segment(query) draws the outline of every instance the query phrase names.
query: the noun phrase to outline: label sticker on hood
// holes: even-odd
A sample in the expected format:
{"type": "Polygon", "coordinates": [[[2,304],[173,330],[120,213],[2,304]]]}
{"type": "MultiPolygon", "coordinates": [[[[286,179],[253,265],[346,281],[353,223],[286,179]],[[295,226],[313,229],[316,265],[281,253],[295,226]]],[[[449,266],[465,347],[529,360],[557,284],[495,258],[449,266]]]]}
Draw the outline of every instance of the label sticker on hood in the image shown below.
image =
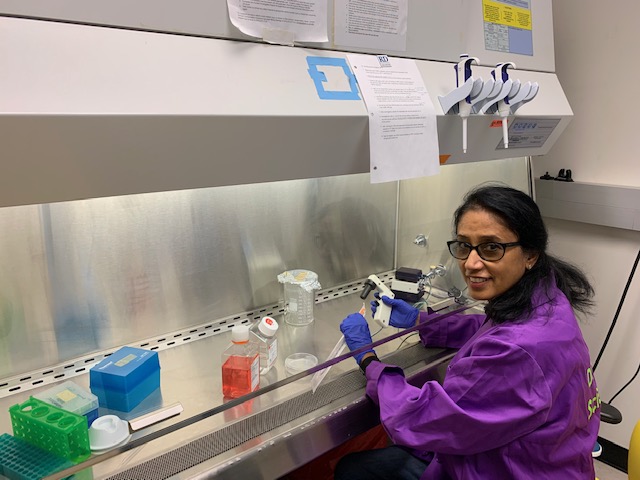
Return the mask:
{"type": "Polygon", "coordinates": [[[486,50],[533,56],[532,18],[530,0],[483,0],[484,37],[486,50]]]}
{"type": "MultiPolygon", "coordinates": [[[[560,122],[561,118],[517,118],[510,122],[508,133],[509,137],[508,141],[509,149],[516,148],[538,148],[542,147],[560,122]]],[[[502,138],[495,149],[498,150],[504,149],[502,138]]]]}

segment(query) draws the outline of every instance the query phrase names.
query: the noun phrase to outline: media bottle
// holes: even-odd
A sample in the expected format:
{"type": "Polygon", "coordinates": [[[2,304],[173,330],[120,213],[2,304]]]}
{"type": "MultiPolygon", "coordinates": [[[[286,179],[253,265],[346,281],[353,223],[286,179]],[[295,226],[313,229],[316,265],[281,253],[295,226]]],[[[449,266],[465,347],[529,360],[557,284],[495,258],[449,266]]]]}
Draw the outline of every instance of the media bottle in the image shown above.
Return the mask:
{"type": "Polygon", "coordinates": [[[278,323],[272,318],[267,316],[262,318],[260,322],[258,322],[251,328],[251,332],[259,346],[260,364],[260,374],[263,375],[267,373],[272,367],[276,360],[278,352],[276,333],[278,329],[278,323]]]}
{"type": "Polygon", "coordinates": [[[225,350],[222,355],[222,380],[223,396],[231,398],[236,398],[244,395],[256,390],[259,386],[260,357],[257,342],[251,340],[250,333],[248,325],[240,325],[232,328],[231,332],[232,336],[232,342],[225,350]]]}

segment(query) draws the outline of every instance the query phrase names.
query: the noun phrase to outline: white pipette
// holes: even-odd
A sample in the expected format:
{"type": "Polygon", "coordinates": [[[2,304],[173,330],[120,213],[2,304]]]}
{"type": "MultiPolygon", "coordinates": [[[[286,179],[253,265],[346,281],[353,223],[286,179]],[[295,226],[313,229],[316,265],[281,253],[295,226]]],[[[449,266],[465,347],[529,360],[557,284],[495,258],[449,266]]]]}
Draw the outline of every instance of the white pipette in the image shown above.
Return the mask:
{"type": "MultiPolygon", "coordinates": [[[[342,335],[334,347],[326,360],[326,362],[342,354],[343,351],[346,346],[346,341],[344,335],[342,335]]],[[[312,393],[314,393],[331,368],[331,366],[319,371],[314,374],[311,381],[312,389],[312,393]]],[[[366,312],[366,308],[364,302],[359,312],[360,314],[364,316],[366,312]]]]}
{"type": "MultiPolygon", "coordinates": [[[[469,80],[472,78],[471,65],[472,63],[478,64],[479,60],[474,57],[470,57],[466,54],[459,55],[462,59],[456,66],[456,78],[457,88],[459,88],[469,80]]],[[[458,102],[459,115],[462,120],[462,135],[463,153],[467,153],[467,120],[471,112],[471,97],[467,96],[458,102]]]]}
{"type": "MultiPolygon", "coordinates": [[[[509,98],[512,90],[516,90],[513,92],[514,96],[520,87],[520,83],[518,80],[516,85],[512,82],[508,93],[497,102],[497,112],[502,120],[503,144],[505,149],[507,149],[509,145],[508,128],[508,118],[510,111],[509,98]]],[[[508,67],[517,68],[513,62],[506,62],[497,66],[495,72],[499,72],[504,83],[506,85],[509,80],[509,76],[507,71],[508,67]]]]}

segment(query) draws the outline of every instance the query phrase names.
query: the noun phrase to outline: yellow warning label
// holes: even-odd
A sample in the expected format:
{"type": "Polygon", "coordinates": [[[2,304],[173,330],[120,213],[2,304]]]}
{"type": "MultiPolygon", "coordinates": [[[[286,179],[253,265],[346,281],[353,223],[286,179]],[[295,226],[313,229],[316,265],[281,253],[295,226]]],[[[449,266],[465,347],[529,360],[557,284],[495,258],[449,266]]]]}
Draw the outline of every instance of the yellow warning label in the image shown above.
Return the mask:
{"type": "Polygon", "coordinates": [[[497,24],[528,30],[532,30],[531,12],[530,10],[505,4],[490,0],[483,0],[483,11],[484,21],[497,24]]]}

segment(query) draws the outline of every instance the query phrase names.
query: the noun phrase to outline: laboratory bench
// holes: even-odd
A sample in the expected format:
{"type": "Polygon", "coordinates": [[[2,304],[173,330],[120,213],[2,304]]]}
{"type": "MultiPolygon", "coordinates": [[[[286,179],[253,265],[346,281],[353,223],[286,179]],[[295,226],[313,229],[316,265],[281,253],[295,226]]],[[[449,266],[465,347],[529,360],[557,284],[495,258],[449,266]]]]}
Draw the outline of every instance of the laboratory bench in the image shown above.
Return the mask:
{"type": "MultiPolygon", "coordinates": [[[[237,478],[272,479],[280,477],[378,424],[379,418],[376,407],[365,395],[365,378],[351,357],[334,365],[315,392],[311,388],[311,375],[301,373],[292,378],[285,370],[285,358],[292,353],[311,353],[324,362],[341,336],[339,325],[343,317],[362,308],[363,300],[355,292],[325,301],[315,301],[314,322],[306,326],[291,326],[284,321],[281,310],[268,312],[278,321],[278,357],[272,369],[260,378],[260,390],[242,398],[230,400],[223,397],[221,379],[221,355],[229,343],[231,335],[228,329],[214,335],[204,335],[199,339],[158,349],[161,383],[159,388],[128,413],[99,408],[99,415],[114,414],[128,421],[180,404],[183,409],[180,413],[134,432],[127,443],[100,454],[93,453],[86,461],[46,478],[64,478],[73,474],[75,479],[164,479],[237,478]]],[[[427,380],[442,381],[448,362],[455,352],[449,349],[425,348],[419,343],[418,334],[414,332],[391,340],[375,348],[379,357],[404,368],[409,381],[419,385],[427,380]]],[[[52,387],[50,383],[0,398],[0,433],[13,433],[8,409],[52,387]]],[[[433,292],[432,300],[448,310],[464,308],[440,292],[433,292]]],[[[399,334],[396,328],[380,329],[370,321],[374,341],[399,334]]],[[[85,372],[69,379],[89,392],[88,367],[85,372]]],[[[251,324],[251,318],[237,321],[251,324]]]]}

